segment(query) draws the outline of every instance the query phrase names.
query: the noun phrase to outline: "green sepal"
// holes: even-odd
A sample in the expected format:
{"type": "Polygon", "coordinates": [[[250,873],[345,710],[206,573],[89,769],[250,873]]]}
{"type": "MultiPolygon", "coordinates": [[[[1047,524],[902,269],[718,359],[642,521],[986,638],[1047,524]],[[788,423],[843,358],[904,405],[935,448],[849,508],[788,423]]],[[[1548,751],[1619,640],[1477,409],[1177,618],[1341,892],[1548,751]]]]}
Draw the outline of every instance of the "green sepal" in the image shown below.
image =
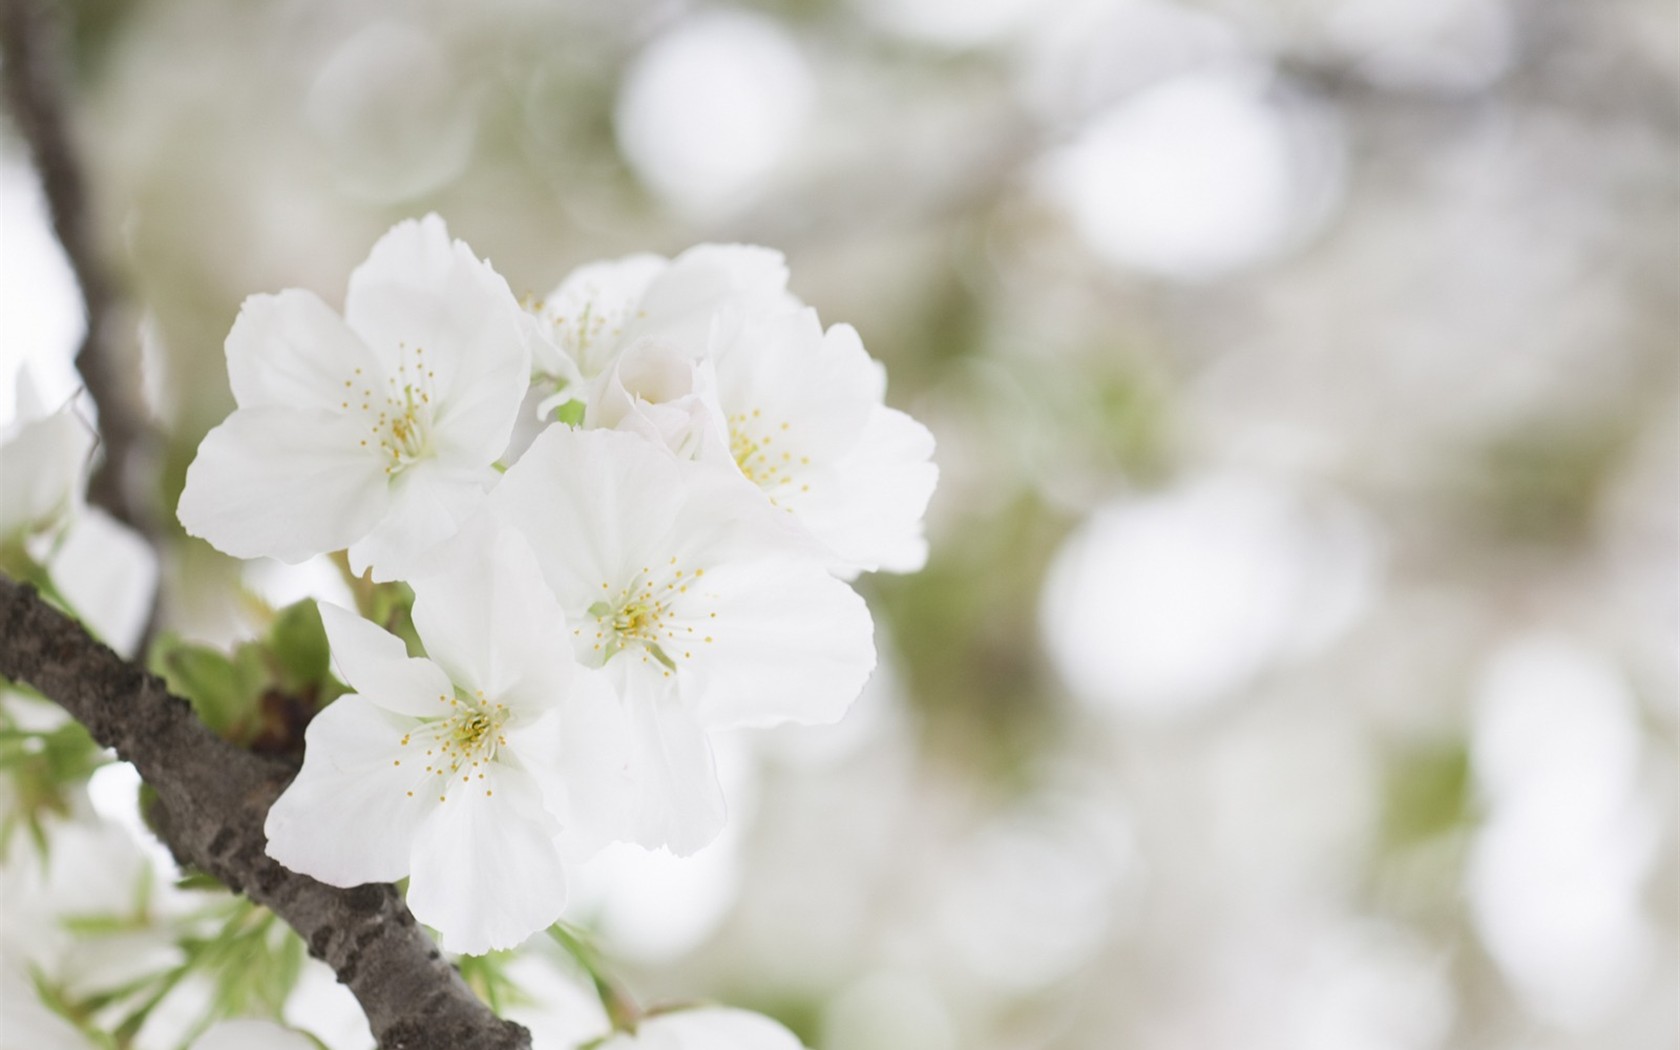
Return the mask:
{"type": "Polygon", "coordinates": [[[580,426],[584,419],[586,411],[586,405],[584,401],[577,399],[572,399],[554,408],[553,413],[553,421],[574,427],[580,426]]]}

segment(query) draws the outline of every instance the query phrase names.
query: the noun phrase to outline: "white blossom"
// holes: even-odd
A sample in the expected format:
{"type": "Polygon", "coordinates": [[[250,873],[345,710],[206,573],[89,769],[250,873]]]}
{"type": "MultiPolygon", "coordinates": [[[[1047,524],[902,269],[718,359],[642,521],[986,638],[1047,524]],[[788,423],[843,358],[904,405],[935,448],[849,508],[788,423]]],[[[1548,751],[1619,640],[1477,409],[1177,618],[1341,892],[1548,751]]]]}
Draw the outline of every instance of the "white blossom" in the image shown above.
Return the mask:
{"type": "Polygon", "coordinates": [[[296,289],[248,298],[225,344],[230,382],[238,408],[203,441],[188,474],[178,513],[188,532],[237,557],[271,556],[292,563],[346,547],[356,572],[371,566],[376,579],[406,578],[472,515],[495,476],[491,466],[505,447],[529,380],[531,327],[500,276],[460,241],[451,242],[441,218],[401,222],[382,238],[351,277],[342,319],[312,293],[296,289]]]}
{"type": "Polygon", "coordinates": [[[429,657],[411,659],[400,639],[344,610],[323,603],[321,611],[337,668],[353,689],[310,722],[303,768],[267,816],[268,853],[288,867],[338,887],[409,878],[408,902],[416,917],[440,931],[445,949],[475,954],[512,947],[558,918],[566,896],[560,837],[574,805],[588,805],[593,793],[620,797],[624,753],[622,719],[608,691],[575,679],[572,653],[554,640],[566,636],[567,624],[526,543],[509,532],[488,537],[475,527],[450,546],[448,568],[414,583],[413,623],[429,657]]]}
{"type": "Polygon", "coordinates": [[[809,542],[730,468],[680,459],[632,434],[551,427],[503,477],[490,502],[500,518],[529,537],[546,580],[565,610],[578,659],[613,685],[632,728],[634,795],[598,831],[603,839],[622,838],[690,854],[711,840],[724,823],[724,807],[705,730],[719,727],[837,720],[856,698],[875,663],[871,618],[861,598],[826,571],[809,542]]]}
{"type": "Polygon", "coordinates": [[[916,572],[926,563],[927,551],[922,518],[937,481],[932,433],[905,413],[885,406],[885,370],[866,351],[853,327],[839,324],[824,331],[813,309],[741,316],[734,324],[720,324],[711,349],[719,407],[724,417],[730,458],[747,479],[829,549],[831,569],[849,577],[860,571],[916,572]]]}
{"type": "Polygon", "coordinates": [[[678,456],[732,464],[827,548],[830,570],[849,578],[863,571],[917,571],[926,561],[923,516],[937,480],[931,433],[905,413],[885,406],[885,371],[865,350],[854,328],[841,324],[824,331],[814,312],[785,292],[786,272],[779,254],[760,247],[701,245],[668,262],[652,255],[581,267],[543,303],[539,315],[549,340],[537,349],[538,386],[559,391],[544,401],[545,410],[570,397],[583,407],[572,419],[586,428],[626,429],[665,446],[678,456]]]}

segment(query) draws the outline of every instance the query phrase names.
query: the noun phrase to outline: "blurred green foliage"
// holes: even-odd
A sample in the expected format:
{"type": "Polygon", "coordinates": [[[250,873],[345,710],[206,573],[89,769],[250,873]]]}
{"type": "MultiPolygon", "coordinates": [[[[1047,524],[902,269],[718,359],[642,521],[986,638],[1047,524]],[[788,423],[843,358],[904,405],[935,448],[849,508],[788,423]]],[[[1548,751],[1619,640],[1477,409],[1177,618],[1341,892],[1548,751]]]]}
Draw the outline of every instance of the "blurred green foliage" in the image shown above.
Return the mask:
{"type": "Polygon", "coordinates": [[[1470,758],[1466,745],[1458,739],[1407,748],[1390,760],[1385,773],[1380,837],[1386,849],[1399,851],[1414,847],[1454,832],[1466,830],[1474,817],[1470,758]]]}
{"type": "MultiPolygon", "coordinates": [[[[0,704],[0,772],[11,784],[14,799],[0,818],[0,858],[8,855],[13,836],[21,829],[32,839],[39,854],[45,856],[47,845],[45,822],[49,817],[68,817],[73,794],[80,790],[94,770],[107,761],[101,750],[79,723],[67,722],[48,730],[32,729],[20,725],[11,704],[0,704]]],[[[27,694],[23,702],[47,703],[27,694]]]]}

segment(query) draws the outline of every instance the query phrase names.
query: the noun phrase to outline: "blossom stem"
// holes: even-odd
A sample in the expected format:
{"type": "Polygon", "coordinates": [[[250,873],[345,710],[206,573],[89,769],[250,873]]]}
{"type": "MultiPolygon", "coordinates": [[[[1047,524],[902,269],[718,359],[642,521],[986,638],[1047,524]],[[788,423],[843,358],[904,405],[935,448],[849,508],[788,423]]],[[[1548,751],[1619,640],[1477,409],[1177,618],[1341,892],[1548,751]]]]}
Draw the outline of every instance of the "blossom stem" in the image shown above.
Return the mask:
{"type": "Polygon", "coordinates": [[[549,936],[570,954],[589,976],[614,1031],[634,1032],[642,1016],[642,1012],[622,986],[607,973],[599,952],[586,938],[573,931],[564,923],[557,923],[548,929],[549,936]]]}

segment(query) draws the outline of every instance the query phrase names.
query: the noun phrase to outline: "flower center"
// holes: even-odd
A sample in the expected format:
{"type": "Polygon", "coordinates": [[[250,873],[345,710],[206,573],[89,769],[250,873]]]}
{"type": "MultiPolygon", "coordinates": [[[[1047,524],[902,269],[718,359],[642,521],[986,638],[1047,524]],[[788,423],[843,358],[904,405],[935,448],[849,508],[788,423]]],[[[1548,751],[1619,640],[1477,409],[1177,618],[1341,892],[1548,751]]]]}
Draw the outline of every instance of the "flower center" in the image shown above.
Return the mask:
{"type": "Polygon", "coordinates": [[[420,749],[425,773],[443,781],[436,788],[440,802],[446,799],[449,789],[485,779],[484,769],[496,759],[499,749],[507,744],[503,731],[510,714],[504,704],[487,700],[482,691],[470,694],[457,687],[454,696],[440,694],[437,701],[448,706],[448,713],[423,721],[401,737],[400,746],[420,749]]]}
{"type": "Polygon", "coordinates": [[[592,299],[587,299],[575,313],[552,312],[548,316],[557,342],[576,363],[585,377],[593,377],[604,371],[614,358],[613,352],[630,319],[630,310],[626,307],[615,310],[604,307],[592,299]]]}
{"type": "Polygon", "coordinates": [[[482,752],[489,758],[494,757],[497,740],[490,739],[496,728],[491,715],[483,711],[475,711],[468,714],[458,715],[450,721],[450,731],[454,748],[464,755],[482,752]]]}
{"type": "MultiPolygon", "coordinates": [[[[749,481],[768,491],[782,489],[795,483],[795,475],[799,468],[810,465],[809,456],[797,456],[787,444],[788,422],[772,423],[764,419],[759,409],[732,414],[727,418],[731,454],[741,472],[749,481]]],[[[809,485],[801,484],[798,491],[809,491],[809,485]]]]}
{"type": "Polygon", "coordinates": [[[648,605],[634,600],[629,605],[613,614],[612,627],[619,638],[651,642],[656,642],[665,611],[664,605],[648,605]]]}
{"type": "MultiPolygon", "coordinates": [[[[602,593],[610,595],[588,607],[587,614],[595,620],[591,647],[587,655],[598,667],[622,652],[635,652],[643,663],[658,662],[667,677],[678,668],[677,659],[692,657],[694,644],[712,643],[712,636],[696,631],[694,610],[676,610],[677,601],[706,573],[704,569],[689,571],[679,568],[674,557],[658,574],[645,566],[628,584],[614,592],[610,583],[602,583],[602,593]]],[[[582,639],[586,628],[578,626],[572,633],[582,639]]],[[[716,612],[706,612],[703,618],[714,619],[716,612]]]]}
{"type": "Polygon", "coordinates": [[[356,368],[351,379],[346,380],[342,409],[361,413],[370,435],[360,441],[362,447],[375,449],[385,461],[384,472],[393,477],[415,461],[430,455],[433,404],[432,389],[435,372],[426,365],[423,348],[399,344],[396,374],[387,377],[387,389],[376,398],[373,382],[366,379],[362,369],[356,368]]]}

